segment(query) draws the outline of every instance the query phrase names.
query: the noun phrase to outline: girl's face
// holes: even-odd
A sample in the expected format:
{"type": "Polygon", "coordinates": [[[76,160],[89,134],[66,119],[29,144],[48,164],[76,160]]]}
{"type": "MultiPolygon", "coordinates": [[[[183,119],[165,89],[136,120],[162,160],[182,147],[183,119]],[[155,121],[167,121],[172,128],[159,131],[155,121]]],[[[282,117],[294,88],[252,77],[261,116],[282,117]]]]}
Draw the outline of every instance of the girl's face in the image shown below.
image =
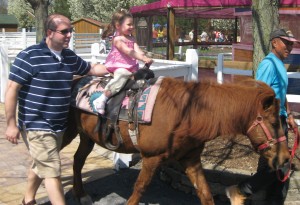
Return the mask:
{"type": "Polygon", "coordinates": [[[124,35],[127,36],[132,34],[134,28],[133,23],[133,18],[128,17],[126,18],[125,18],[123,22],[121,22],[123,23],[119,25],[118,23],[117,26],[117,30],[119,31],[120,35],[124,35]]]}

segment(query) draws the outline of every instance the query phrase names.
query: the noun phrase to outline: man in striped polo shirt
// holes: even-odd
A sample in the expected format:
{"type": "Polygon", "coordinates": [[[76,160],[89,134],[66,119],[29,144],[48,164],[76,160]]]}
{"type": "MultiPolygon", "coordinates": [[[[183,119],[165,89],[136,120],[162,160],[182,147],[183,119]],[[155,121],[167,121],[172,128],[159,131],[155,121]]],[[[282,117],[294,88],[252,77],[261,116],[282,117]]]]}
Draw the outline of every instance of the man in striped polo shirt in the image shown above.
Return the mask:
{"type": "Polygon", "coordinates": [[[45,180],[45,186],[51,203],[58,205],[65,204],[64,193],[60,177],[61,173],[61,164],[59,154],[63,133],[66,127],[71,95],[71,88],[73,75],[95,75],[100,76],[107,73],[105,66],[98,64],[92,65],[82,59],[71,50],[67,49],[72,33],[71,21],[65,16],[57,14],[52,14],[47,19],[45,23],[45,34],[46,38],[40,43],[27,48],[18,54],[11,68],[6,94],[5,107],[7,124],[6,137],[12,144],[18,144],[20,132],[26,144],[33,159],[33,163],[28,175],[28,179],[26,191],[22,203],[27,205],[36,204],[35,197],[37,191],[43,179],[45,180]],[[17,105],[18,103],[18,124],[16,119],[17,105]]]}

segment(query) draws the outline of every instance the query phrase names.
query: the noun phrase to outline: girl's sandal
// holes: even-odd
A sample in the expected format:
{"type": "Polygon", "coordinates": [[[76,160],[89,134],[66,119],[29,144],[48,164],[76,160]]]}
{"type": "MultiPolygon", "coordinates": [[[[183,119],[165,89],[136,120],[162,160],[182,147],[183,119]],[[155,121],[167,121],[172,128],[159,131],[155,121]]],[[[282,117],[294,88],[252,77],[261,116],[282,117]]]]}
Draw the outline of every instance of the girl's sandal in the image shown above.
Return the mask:
{"type": "Polygon", "coordinates": [[[34,201],[34,199],[26,203],[25,204],[25,199],[22,200],[22,205],[36,205],[37,204],[35,199],[34,201]]]}

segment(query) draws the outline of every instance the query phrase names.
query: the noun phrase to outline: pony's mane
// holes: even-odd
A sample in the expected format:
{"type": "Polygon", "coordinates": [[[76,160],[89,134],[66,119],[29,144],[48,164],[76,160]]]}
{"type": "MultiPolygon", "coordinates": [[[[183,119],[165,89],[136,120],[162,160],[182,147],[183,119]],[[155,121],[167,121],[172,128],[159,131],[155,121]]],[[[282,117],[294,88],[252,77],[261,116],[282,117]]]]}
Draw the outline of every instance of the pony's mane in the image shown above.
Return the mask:
{"type": "Polygon", "coordinates": [[[273,90],[264,83],[252,79],[248,79],[234,83],[216,84],[218,83],[210,81],[198,82],[183,82],[185,81],[169,78],[165,78],[161,86],[161,89],[163,93],[162,100],[166,105],[167,113],[175,113],[175,118],[182,121],[178,122],[181,124],[180,129],[176,130],[176,132],[188,132],[188,135],[195,136],[199,133],[204,133],[206,141],[220,135],[229,134],[236,134],[241,131],[245,132],[249,121],[254,119],[257,115],[259,100],[266,96],[274,95],[273,90]]]}

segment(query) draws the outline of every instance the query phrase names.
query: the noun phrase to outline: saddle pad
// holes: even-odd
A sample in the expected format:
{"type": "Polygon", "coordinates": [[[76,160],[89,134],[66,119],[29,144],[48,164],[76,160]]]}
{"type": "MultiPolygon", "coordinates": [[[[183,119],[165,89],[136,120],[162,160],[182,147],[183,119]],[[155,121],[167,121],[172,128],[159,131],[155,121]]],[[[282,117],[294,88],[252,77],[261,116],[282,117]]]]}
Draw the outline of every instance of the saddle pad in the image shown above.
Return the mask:
{"type": "MultiPolygon", "coordinates": [[[[71,106],[76,107],[80,109],[96,115],[98,114],[93,104],[93,101],[102,95],[104,89],[101,85],[100,82],[102,78],[93,76],[85,76],[76,84],[72,91],[71,106]]],[[[163,77],[159,77],[155,83],[155,84],[148,87],[144,90],[139,100],[137,112],[138,112],[138,121],[141,123],[147,123],[151,122],[152,113],[155,102],[156,97],[162,81],[163,77]]],[[[128,119],[127,113],[128,107],[128,103],[129,101],[127,96],[122,103],[119,120],[127,121],[128,119]]]]}

